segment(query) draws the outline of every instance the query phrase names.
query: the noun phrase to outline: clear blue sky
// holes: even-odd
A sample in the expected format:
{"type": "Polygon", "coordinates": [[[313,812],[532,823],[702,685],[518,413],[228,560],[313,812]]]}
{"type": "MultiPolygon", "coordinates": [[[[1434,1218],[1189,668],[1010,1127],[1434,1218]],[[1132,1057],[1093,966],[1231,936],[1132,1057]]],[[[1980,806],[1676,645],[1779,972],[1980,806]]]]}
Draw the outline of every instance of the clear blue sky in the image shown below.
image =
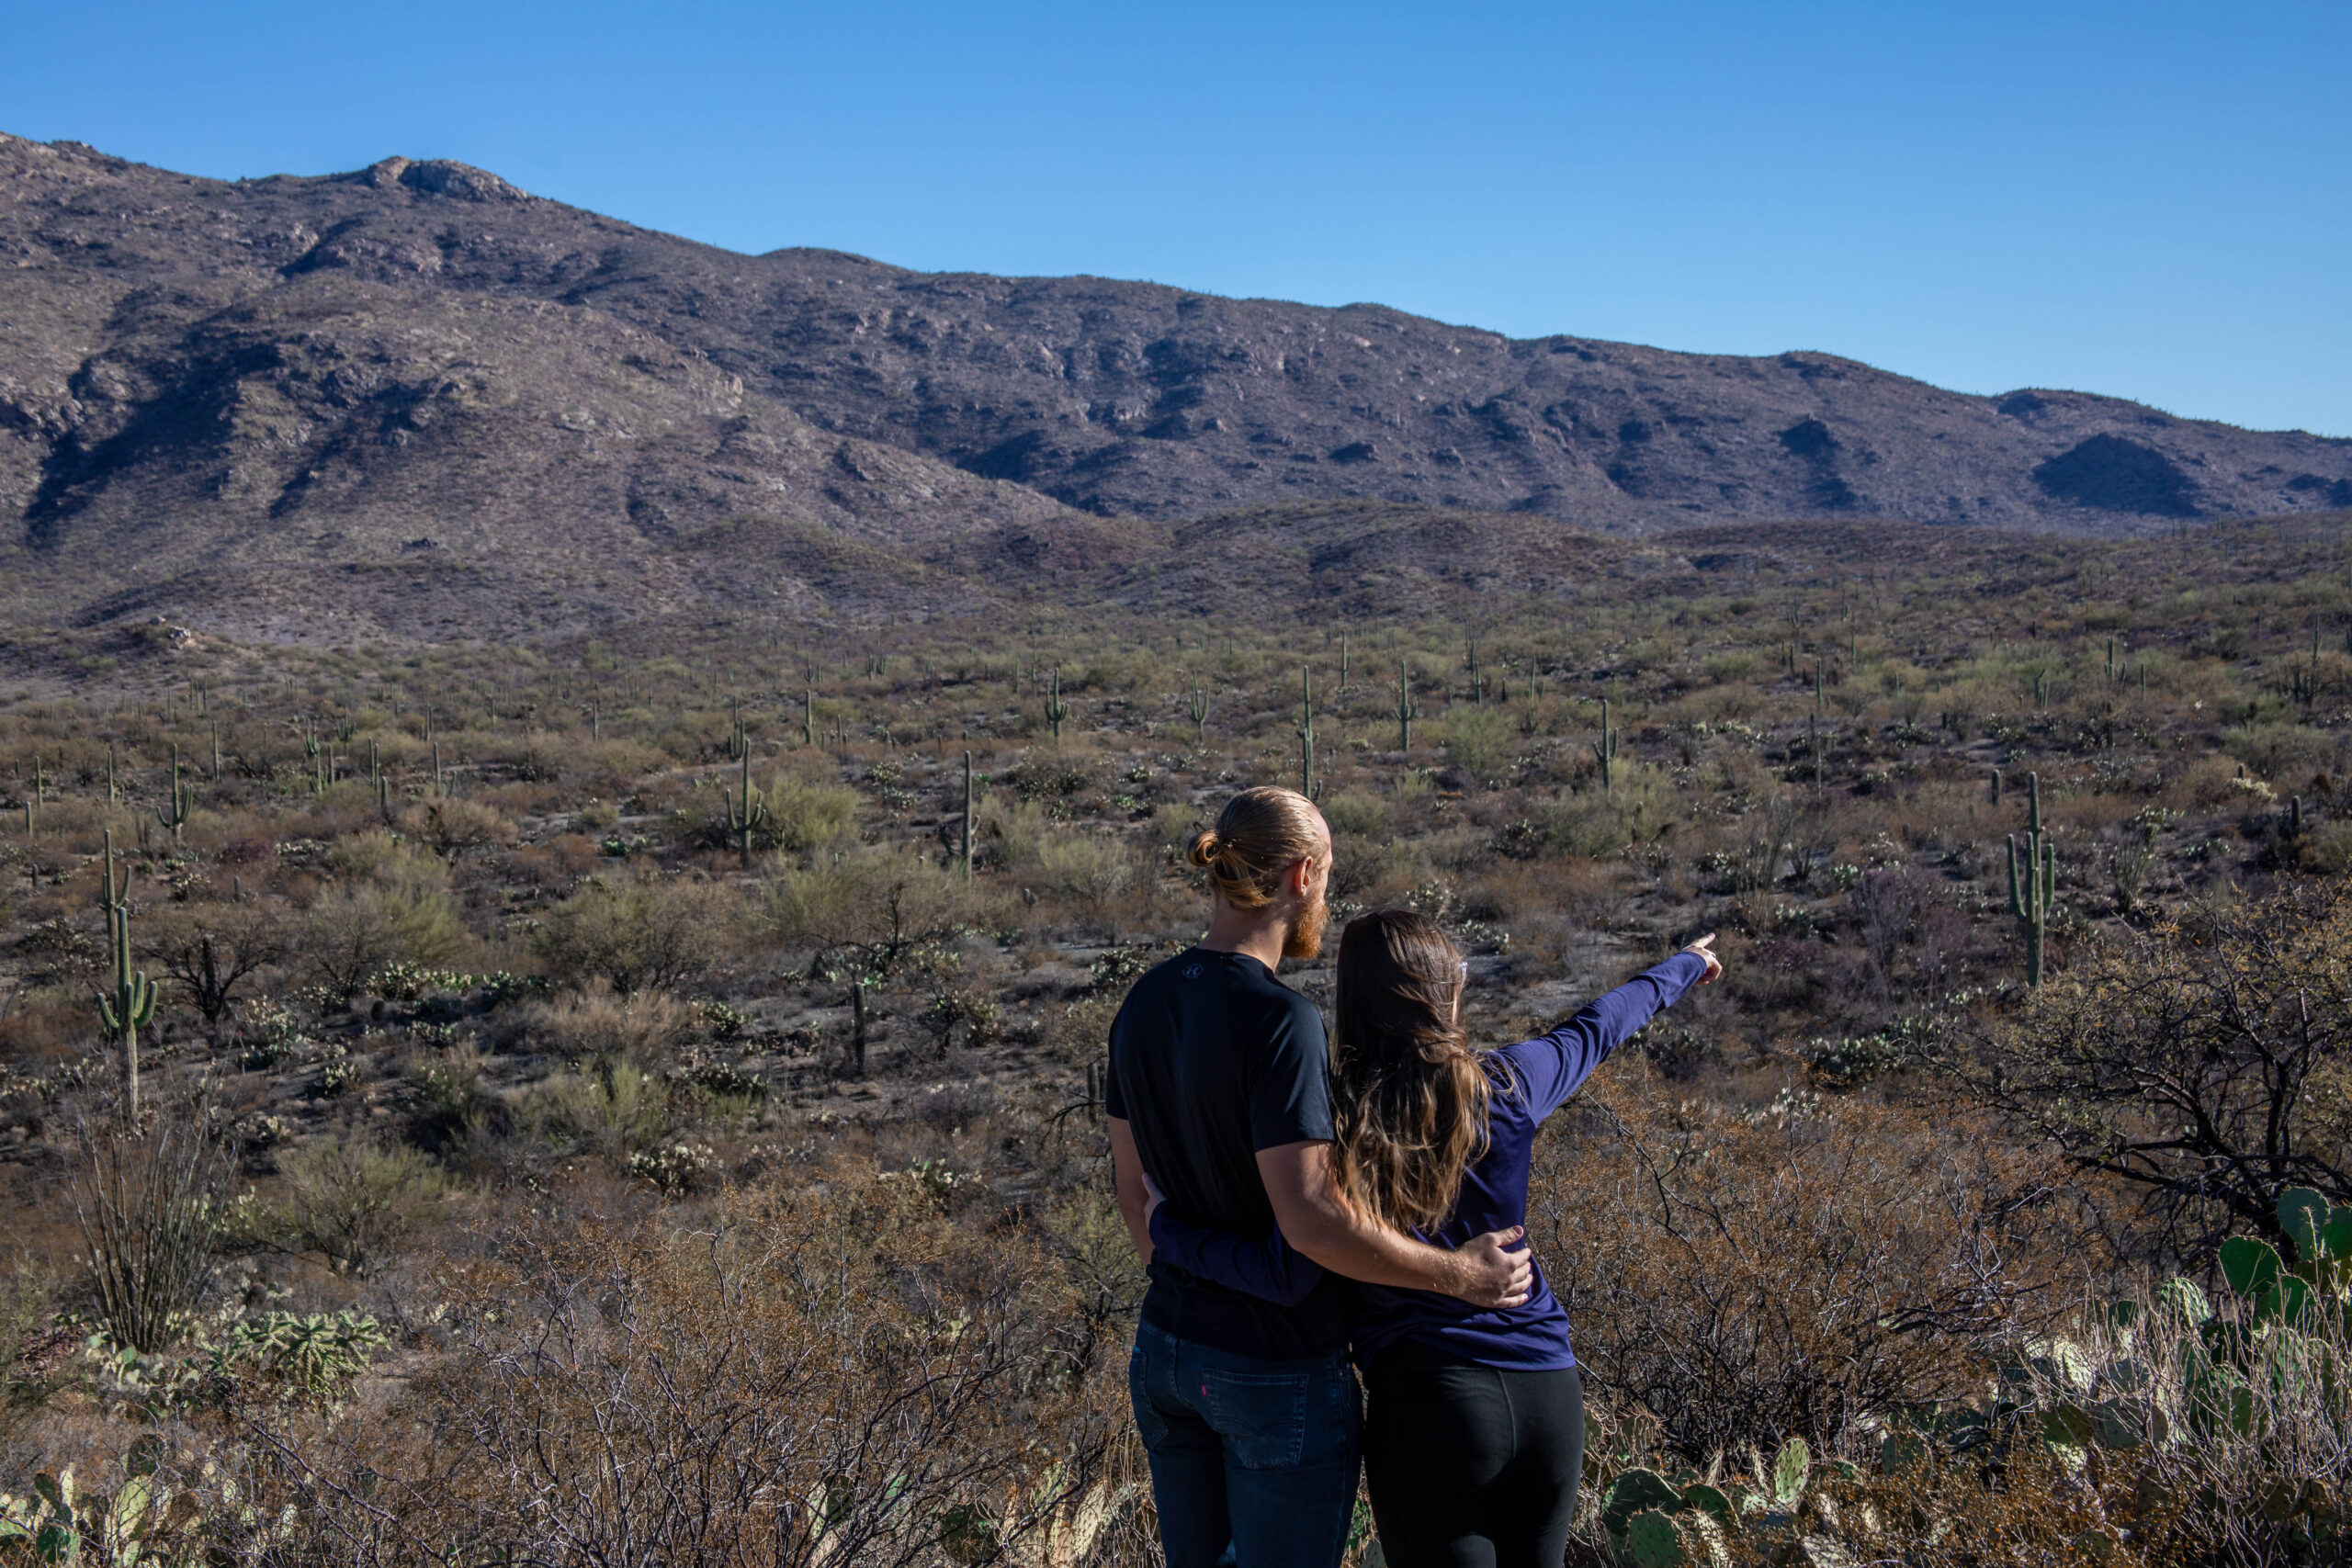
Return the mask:
{"type": "Polygon", "coordinates": [[[828,245],[919,268],[1112,276],[1330,304],[1367,300],[1524,336],[1560,332],[1714,352],[1832,351],[1969,391],[2053,385],[2132,396],[2185,415],[2352,436],[2352,4],[1676,3],[1019,5],[865,0],[856,4],[137,4],[0,0],[0,128],[218,177],[351,169],[393,152],[480,164],[537,193],[733,249],[828,245]]]}

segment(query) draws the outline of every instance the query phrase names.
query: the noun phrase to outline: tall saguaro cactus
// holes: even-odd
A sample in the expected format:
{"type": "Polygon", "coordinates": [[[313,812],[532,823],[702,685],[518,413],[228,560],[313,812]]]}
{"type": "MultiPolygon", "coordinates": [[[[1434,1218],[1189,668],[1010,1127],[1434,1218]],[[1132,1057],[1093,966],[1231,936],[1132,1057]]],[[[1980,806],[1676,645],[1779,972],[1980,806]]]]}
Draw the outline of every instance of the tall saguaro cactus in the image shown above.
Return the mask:
{"type": "Polygon", "coordinates": [[[1296,732],[1301,743],[1300,793],[1311,799],[1317,797],[1313,772],[1314,746],[1314,712],[1311,692],[1311,672],[1302,665],[1302,717],[1296,732]]]}
{"type": "Polygon", "coordinates": [[[772,816],[769,805],[752,784],[751,750],[746,742],[741,756],[741,798],[733,792],[722,789],[729,834],[736,842],[742,863],[749,864],[754,836],[771,825],[772,816]]]}
{"type": "Polygon", "coordinates": [[[113,967],[109,989],[96,993],[96,1002],[107,1038],[119,1043],[123,1053],[128,1113],[134,1124],[139,1115],[139,1032],[153,1019],[157,988],[143,972],[136,972],[131,967],[129,890],[130,868],[126,863],[118,882],[112,832],[105,833],[105,850],[101,871],[101,908],[108,928],[113,967]]]}
{"type": "Polygon", "coordinates": [[[1057,666],[1051,671],[1049,694],[1045,712],[1053,737],[1057,743],[1062,737],[1062,727],[1070,715],[1070,708],[1061,698],[1057,666]]]}
{"type": "Polygon", "coordinates": [[[961,857],[964,879],[968,885],[973,875],[973,842],[975,820],[974,780],[971,752],[967,749],[964,754],[964,795],[961,830],[961,857]]]}
{"type": "Polygon", "coordinates": [[[189,818],[192,807],[192,790],[183,782],[179,749],[175,743],[173,749],[172,780],[167,804],[157,808],[156,817],[159,824],[170,830],[175,842],[183,840],[183,829],[189,818]]]}
{"type": "Polygon", "coordinates": [[[1195,682],[1190,695],[1188,710],[1196,730],[1196,740],[1204,746],[1205,737],[1205,720],[1208,711],[1208,698],[1204,689],[1195,682]]]}
{"type": "Polygon", "coordinates": [[[1604,793],[1613,789],[1613,763],[1618,752],[1620,732],[1611,728],[1610,699],[1604,695],[1601,699],[1601,719],[1598,737],[1591,747],[1599,763],[1604,793]]]}
{"type": "Polygon", "coordinates": [[[1397,703],[1392,714],[1399,725],[1399,752],[1408,751],[1410,745],[1410,727],[1419,711],[1410,689],[1408,666],[1400,659],[1398,666],[1397,703]]]}
{"type": "Polygon", "coordinates": [[[2030,828],[2025,836],[2021,869],[2018,836],[2007,836],[2010,914],[2021,924],[2026,936],[2028,985],[2037,987],[2043,981],[2045,937],[2056,876],[2054,841],[2042,827],[2038,773],[2029,774],[2030,798],[2030,828]]]}

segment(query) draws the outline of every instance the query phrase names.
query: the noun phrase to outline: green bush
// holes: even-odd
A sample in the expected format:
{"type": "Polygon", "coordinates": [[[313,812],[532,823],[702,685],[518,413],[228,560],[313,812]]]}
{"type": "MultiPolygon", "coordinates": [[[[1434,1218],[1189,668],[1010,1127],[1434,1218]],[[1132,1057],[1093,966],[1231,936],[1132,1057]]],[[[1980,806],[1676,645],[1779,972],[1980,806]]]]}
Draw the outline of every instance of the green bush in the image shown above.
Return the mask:
{"type": "Polygon", "coordinates": [[[683,879],[650,881],[597,878],[551,908],[532,939],[537,953],[559,976],[574,983],[598,977],[625,996],[646,987],[669,988],[708,971],[739,937],[743,913],[741,901],[724,886],[683,879]]]}
{"type": "Polygon", "coordinates": [[[366,1276],[403,1251],[441,1203],[445,1185],[438,1168],[415,1150],[401,1146],[385,1147],[357,1134],[340,1134],[300,1146],[279,1163],[285,1187],[277,1201],[264,1212],[258,1223],[258,1239],[286,1250],[316,1255],[337,1270],[366,1276]]]}

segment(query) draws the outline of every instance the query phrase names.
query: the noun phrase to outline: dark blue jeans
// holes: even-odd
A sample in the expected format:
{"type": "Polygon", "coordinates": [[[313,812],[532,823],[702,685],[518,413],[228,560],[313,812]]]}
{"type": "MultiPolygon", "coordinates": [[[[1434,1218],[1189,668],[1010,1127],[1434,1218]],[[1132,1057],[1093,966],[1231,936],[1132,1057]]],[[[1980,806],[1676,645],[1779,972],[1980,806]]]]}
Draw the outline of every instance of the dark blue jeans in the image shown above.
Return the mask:
{"type": "Polygon", "coordinates": [[[1220,1351],[1181,1340],[1147,1324],[1139,1325],[1129,1370],[1131,1402],[1150,1464],[1167,1568],[1337,1568],[1346,1546],[1358,1484],[1362,1421],[1360,1387],[1342,1353],[1310,1360],[1267,1360],[1220,1351]]]}

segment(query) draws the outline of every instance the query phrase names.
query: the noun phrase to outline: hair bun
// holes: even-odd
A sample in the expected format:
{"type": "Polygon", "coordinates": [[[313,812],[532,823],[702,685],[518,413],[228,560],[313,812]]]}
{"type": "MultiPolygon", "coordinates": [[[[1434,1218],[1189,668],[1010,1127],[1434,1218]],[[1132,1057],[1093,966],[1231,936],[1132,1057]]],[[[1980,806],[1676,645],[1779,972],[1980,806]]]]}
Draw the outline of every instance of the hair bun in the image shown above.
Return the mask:
{"type": "Polygon", "coordinates": [[[1196,867],[1206,868],[1215,862],[1227,846],[1215,829],[1211,828],[1195,835],[1189,849],[1187,858],[1190,863],[1196,867]]]}

